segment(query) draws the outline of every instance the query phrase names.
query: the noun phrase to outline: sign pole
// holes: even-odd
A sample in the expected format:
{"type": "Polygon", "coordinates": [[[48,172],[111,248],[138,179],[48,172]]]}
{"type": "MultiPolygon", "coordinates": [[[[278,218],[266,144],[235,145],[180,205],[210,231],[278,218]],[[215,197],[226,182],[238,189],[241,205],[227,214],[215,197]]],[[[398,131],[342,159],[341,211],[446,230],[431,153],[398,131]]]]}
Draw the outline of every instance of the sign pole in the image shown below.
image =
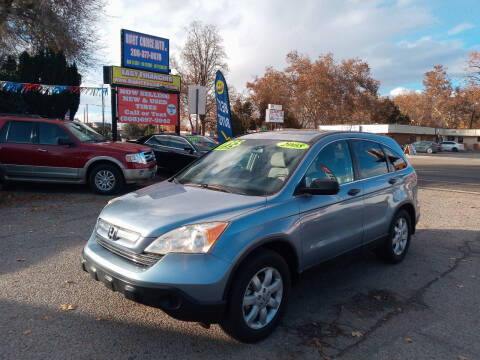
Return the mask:
{"type": "Polygon", "coordinates": [[[199,94],[199,90],[198,88],[194,91],[196,91],[196,98],[195,102],[196,112],[195,110],[196,116],[196,129],[195,134],[198,135],[198,116],[199,118],[198,111],[198,106],[199,94]]]}
{"type": "Polygon", "coordinates": [[[117,94],[117,90],[116,86],[111,86],[111,107],[112,127],[112,141],[117,141],[118,137],[117,130],[117,100],[116,102],[117,94]]]}

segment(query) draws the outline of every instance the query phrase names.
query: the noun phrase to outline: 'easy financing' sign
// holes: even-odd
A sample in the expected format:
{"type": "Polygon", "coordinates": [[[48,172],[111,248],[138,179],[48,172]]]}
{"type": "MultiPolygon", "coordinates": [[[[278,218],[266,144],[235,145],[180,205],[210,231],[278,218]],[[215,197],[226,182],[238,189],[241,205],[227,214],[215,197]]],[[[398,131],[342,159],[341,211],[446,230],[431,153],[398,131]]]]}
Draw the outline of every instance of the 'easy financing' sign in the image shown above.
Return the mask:
{"type": "Polygon", "coordinates": [[[146,70],[154,72],[169,73],[169,40],[162,38],[140,33],[122,29],[121,34],[122,67],[134,68],[135,69],[146,70]]]}

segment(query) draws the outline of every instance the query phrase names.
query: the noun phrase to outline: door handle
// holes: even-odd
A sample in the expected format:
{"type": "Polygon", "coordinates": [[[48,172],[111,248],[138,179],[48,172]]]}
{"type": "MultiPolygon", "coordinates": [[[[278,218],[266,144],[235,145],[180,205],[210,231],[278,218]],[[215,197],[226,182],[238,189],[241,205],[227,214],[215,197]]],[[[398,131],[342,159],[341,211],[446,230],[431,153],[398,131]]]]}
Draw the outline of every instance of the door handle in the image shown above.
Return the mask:
{"type": "Polygon", "coordinates": [[[388,182],[393,185],[393,184],[397,183],[398,179],[396,178],[390,178],[388,182]]]}
{"type": "Polygon", "coordinates": [[[359,189],[351,189],[348,191],[348,195],[349,195],[353,196],[358,194],[358,192],[359,194],[361,190],[359,189]]]}
{"type": "Polygon", "coordinates": [[[39,149],[41,148],[37,149],[37,151],[42,152],[47,152],[47,150],[45,149],[39,149]]]}

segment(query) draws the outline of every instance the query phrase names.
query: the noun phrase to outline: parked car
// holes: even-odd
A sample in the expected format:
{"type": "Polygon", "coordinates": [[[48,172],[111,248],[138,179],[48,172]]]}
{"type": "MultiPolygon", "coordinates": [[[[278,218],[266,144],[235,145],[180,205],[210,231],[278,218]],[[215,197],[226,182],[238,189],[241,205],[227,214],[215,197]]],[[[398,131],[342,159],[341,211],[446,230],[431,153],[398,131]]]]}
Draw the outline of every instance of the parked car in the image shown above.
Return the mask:
{"type": "Polygon", "coordinates": [[[351,250],[366,246],[376,247],[376,252],[390,263],[398,263],[405,257],[419,217],[417,194],[417,175],[394,140],[388,137],[363,133],[290,130],[249,134],[222,144],[170,179],[112,200],[101,212],[94,230],[83,251],[82,267],[96,280],[103,282],[111,290],[123,293],[126,298],[162,309],[176,319],[201,322],[205,325],[218,322],[229,335],[243,342],[255,342],[269,335],[278,324],[287,304],[292,278],[306,269],[351,250]]]}
{"type": "Polygon", "coordinates": [[[190,135],[182,136],[174,134],[153,134],[140,138],[134,142],[150,146],[154,152],[157,160],[158,166],[163,169],[173,173],[177,172],[209,151],[217,146],[217,143],[207,137],[199,135],[190,135]]]}
{"type": "Polygon", "coordinates": [[[440,144],[441,146],[442,151],[449,151],[456,152],[465,150],[464,145],[465,144],[458,143],[454,141],[444,141],[440,144]]]}
{"type": "Polygon", "coordinates": [[[420,141],[413,143],[417,152],[421,152],[430,154],[432,153],[436,153],[441,150],[440,145],[432,141],[420,141]]]}
{"type": "Polygon", "coordinates": [[[155,176],[157,167],[154,154],[149,147],[133,144],[114,142],[110,142],[84,124],[79,122],[54,120],[21,116],[0,116],[0,174],[3,181],[21,181],[59,183],[88,183],[93,190],[102,194],[112,194],[120,191],[125,183],[134,183],[147,180],[155,176]]]}

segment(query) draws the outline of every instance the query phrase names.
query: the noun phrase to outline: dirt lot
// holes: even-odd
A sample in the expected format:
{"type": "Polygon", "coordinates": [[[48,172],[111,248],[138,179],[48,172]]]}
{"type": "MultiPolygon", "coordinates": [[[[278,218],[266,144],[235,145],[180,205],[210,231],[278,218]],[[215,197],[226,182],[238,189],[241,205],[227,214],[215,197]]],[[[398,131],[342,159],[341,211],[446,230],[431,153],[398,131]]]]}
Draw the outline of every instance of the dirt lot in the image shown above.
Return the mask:
{"type": "Polygon", "coordinates": [[[2,246],[0,266],[0,359],[110,359],[149,359],[222,358],[243,359],[251,357],[270,359],[310,358],[315,359],[478,359],[480,352],[478,337],[480,317],[480,195],[425,189],[420,190],[422,216],[405,262],[395,266],[385,265],[368,252],[350,255],[305,273],[293,289],[289,309],[281,326],[270,338],[257,345],[243,345],[229,338],[216,325],[207,331],[196,324],[174,321],[161,311],[131,302],[94,281],[80,269],[79,261],[82,248],[91,232],[98,214],[109,198],[91,194],[85,187],[29,185],[16,185],[0,193],[0,237],[2,246]]]}

